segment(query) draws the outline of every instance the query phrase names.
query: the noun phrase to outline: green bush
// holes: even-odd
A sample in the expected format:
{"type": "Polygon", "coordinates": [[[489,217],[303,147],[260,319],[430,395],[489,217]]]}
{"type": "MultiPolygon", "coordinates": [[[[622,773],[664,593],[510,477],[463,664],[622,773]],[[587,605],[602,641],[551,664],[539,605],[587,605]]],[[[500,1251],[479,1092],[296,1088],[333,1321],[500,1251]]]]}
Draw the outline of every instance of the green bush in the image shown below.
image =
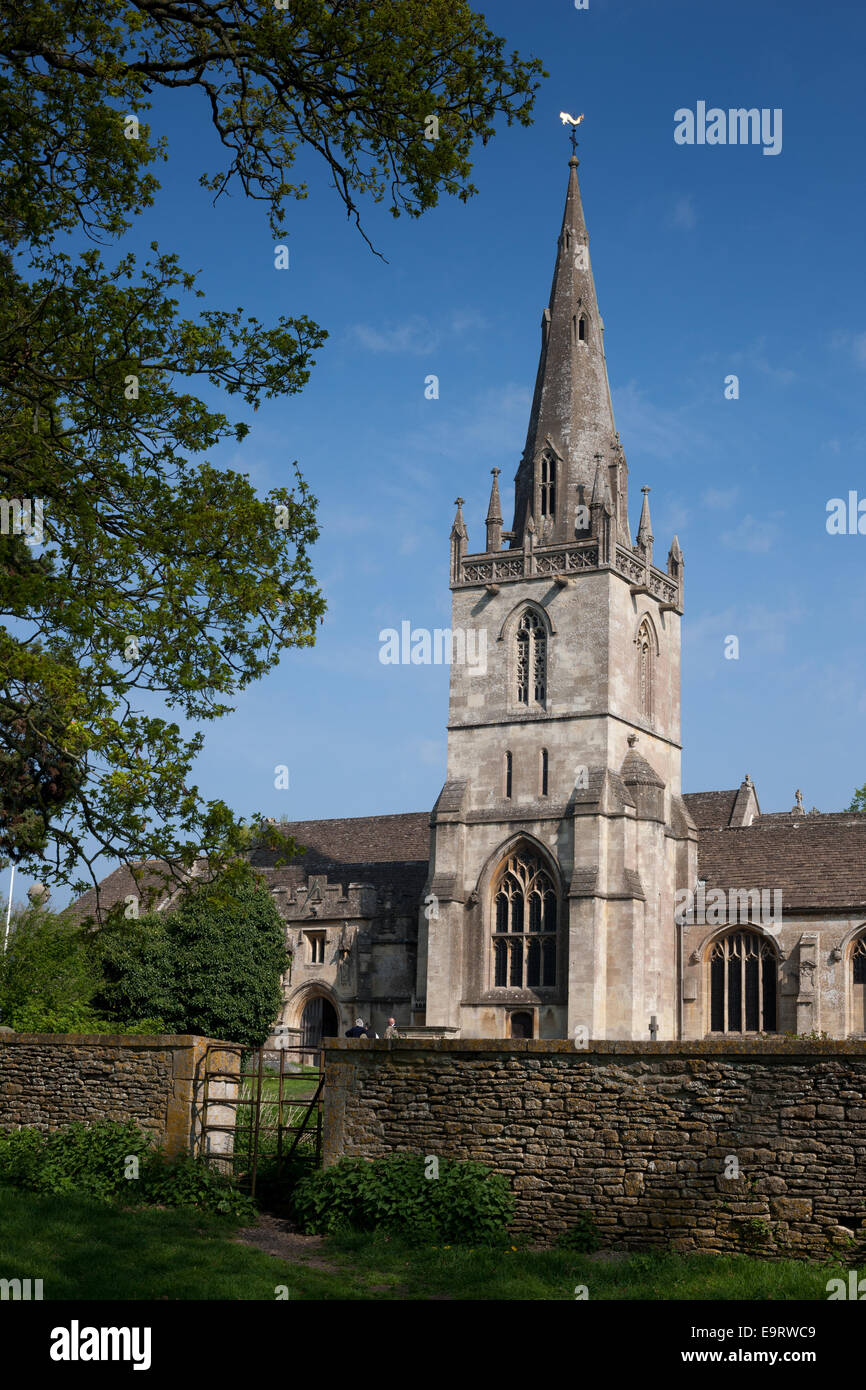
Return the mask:
{"type": "Polygon", "coordinates": [[[14,1026],[16,1031],[24,1033],[116,1034],[121,1035],[163,1034],[169,1031],[162,1019],[156,1018],[141,1019],[127,1023],[101,1017],[88,1006],[72,1004],[54,1009],[35,1001],[17,1008],[14,1015],[14,1026]]]}
{"type": "Polygon", "coordinates": [[[30,1129],[0,1132],[0,1184],[19,1187],[45,1195],[80,1194],[97,1200],[129,1206],[137,1205],[191,1207],[244,1220],[253,1220],[257,1211],[252,1199],[238,1189],[232,1181],[202,1160],[186,1155],[169,1160],[133,1122],[105,1121],[87,1125],[77,1122],[49,1134],[30,1129]]]}
{"type": "Polygon", "coordinates": [[[439,1158],[438,1177],[424,1177],[430,1162],[421,1155],[397,1153],[372,1161],[348,1158],[299,1182],[293,1193],[294,1213],[304,1231],[327,1233],[351,1230],[381,1230],[419,1240],[433,1240],[453,1244],[488,1245],[504,1239],[513,1211],[513,1199],[506,1179],[477,1163],[439,1158]]]}
{"type": "Polygon", "coordinates": [[[128,1157],[137,1158],[140,1166],[152,1152],[151,1143],[134,1122],[99,1121],[90,1125],[76,1122],[49,1134],[27,1129],[0,1133],[0,1181],[45,1194],[59,1194],[76,1192],[105,1201],[132,1194],[133,1183],[125,1177],[128,1157]]]}
{"type": "Polygon", "coordinates": [[[255,1221],[258,1209],[253,1199],[238,1188],[233,1181],[202,1160],[186,1154],[169,1161],[158,1153],[150,1156],[141,1176],[141,1199],[149,1205],[172,1207],[192,1207],[246,1221],[255,1221]]]}
{"type": "Polygon", "coordinates": [[[136,921],[117,919],[94,935],[92,947],[102,980],[95,1002],[106,1015],[124,1020],[153,1017],[164,1019],[167,1031],[198,1034],[261,1047],[268,1036],[282,1004],[281,977],[288,964],[284,924],[263,879],[246,865],[234,867],[228,879],[191,885],[178,908],[169,915],[150,914],[136,921]]]}
{"type": "Polygon", "coordinates": [[[601,1242],[594,1215],[588,1210],[578,1213],[571,1227],[559,1234],[556,1239],[556,1247],[562,1250],[580,1253],[591,1253],[598,1249],[601,1242]]]}

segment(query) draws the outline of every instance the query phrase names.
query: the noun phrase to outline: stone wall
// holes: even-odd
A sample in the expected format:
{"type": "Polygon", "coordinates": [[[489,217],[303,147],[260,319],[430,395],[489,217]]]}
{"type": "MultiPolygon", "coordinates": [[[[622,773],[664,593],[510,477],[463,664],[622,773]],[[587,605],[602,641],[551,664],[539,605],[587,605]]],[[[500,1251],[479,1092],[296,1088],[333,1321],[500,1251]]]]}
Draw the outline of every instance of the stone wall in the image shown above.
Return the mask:
{"type": "MultiPolygon", "coordinates": [[[[211,1040],[197,1036],[175,1035],[147,1036],[103,1035],[22,1034],[0,1032],[0,1129],[34,1128],[53,1131],[73,1121],[134,1120],[172,1155],[194,1149],[200,1138],[204,1107],[204,1070],[206,1049],[211,1040]]],[[[207,1120],[213,1124],[232,1120],[237,1084],[210,1080],[207,1120]]],[[[210,1070],[238,1070],[238,1048],[221,1043],[225,1051],[210,1052],[210,1070]]],[[[224,1137],[211,1135],[208,1151],[231,1151],[224,1137]]]]}
{"type": "Polygon", "coordinates": [[[682,1250],[744,1250],[802,1255],[855,1249],[866,1237],[866,1042],[748,1041],[668,1043],[598,1042],[580,1051],[567,1041],[379,1041],[327,1039],[323,1161],[328,1165],[344,1154],[372,1158],[398,1149],[480,1161],[508,1177],[516,1197],[515,1230],[547,1243],[585,1208],[593,1213],[607,1245],[629,1248],[666,1245],[682,1250]]]}

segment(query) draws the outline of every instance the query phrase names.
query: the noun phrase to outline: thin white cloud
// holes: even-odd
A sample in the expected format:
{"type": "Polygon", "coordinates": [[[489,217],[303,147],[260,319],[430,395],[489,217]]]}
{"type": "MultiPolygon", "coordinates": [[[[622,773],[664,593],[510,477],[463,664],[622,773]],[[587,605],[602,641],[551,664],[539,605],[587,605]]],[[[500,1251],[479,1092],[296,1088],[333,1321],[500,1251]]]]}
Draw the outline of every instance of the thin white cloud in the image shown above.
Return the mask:
{"type": "Polygon", "coordinates": [[[754,553],[766,553],[772,548],[778,535],[779,528],[774,522],[746,514],[734,529],[722,533],[721,538],[722,543],[729,548],[754,553]]]}
{"type": "Polygon", "coordinates": [[[448,340],[465,341],[484,331],[488,325],[482,313],[470,308],[455,311],[436,324],[424,315],[413,315],[401,323],[394,323],[384,326],[375,326],[368,324],[353,324],[348,333],[369,351],[376,353],[393,353],[415,355],[424,355],[438,348],[448,340]]]}
{"type": "Polygon", "coordinates": [[[710,489],[703,494],[701,502],[704,507],[715,510],[721,510],[726,509],[733,505],[739,493],[737,486],[730,489],[710,489]]]}
{"type": "Polygon", "coordinates": [[[646,452],[667,461],[684,455],[692,458],[706,450],[707,442],[701,433],[688,422],[685,409],[671,410],[655,405],[632,381],[612,392],[615,416],[620,435],[627,453],[631,442],[646,452]]]}
{"type": "Polygon", "coordinates": [[[441,341],[441,335],[424,316],[416,315],[400,324],[394,324],[384,328],[378,328],[365,324],[354,324],[349,331],[369,351],[380,353],[394,353],[422,355],[435,349],[441,341]]]}
{"type": "Polygon", "coordinates": [[[675,201],[669,217],[669,226],[686,230],[692,230],[696,225],[697,219],[693,196],[689,194],[678,197],[675,201]]]}

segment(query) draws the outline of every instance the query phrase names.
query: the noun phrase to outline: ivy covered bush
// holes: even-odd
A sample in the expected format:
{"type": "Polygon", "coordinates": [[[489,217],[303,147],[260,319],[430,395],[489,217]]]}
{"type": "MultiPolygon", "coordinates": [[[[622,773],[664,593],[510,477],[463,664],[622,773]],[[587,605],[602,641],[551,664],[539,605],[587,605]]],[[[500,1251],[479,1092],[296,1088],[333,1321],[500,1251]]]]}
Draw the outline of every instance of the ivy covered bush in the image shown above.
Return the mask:
{"type": "Polygon", "coordinates": [[[504,1239],[513,1213],[513,1199],[506,1177],[492,1173],[482,1164],[443,1158],[437,1159],[409,1153],[396,1153],[371,1161],[349,1157],[300,1181],[293,1193],[294,1214],[302,1229],[309,1233],[329,1233],[351,1230],[382,1230],[416,1240],[475,1245],[496,1243],[504,1239]]]}

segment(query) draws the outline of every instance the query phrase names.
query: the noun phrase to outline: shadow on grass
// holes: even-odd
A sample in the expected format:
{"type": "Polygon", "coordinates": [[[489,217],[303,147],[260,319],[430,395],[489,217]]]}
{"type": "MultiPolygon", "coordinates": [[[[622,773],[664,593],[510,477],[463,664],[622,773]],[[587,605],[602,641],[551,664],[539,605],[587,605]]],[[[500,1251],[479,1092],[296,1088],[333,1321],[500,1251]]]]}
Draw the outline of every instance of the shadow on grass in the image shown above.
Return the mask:
{"type": "Polygon", "coordinates": [[[500,1249],[414,1245],[379,1233],[336,1236],[326,1239],[318,1253],[336,1267],[333,1271],[314,1268],[301,1258],[282,1259],[237,1241],[237,1227],[228,1220],[187,1210],[149,1208],[124,1210],[72,1195],[46,1196],[0,1187],[0,1278],[43,1279],[45,1299],[275,1300],[277,1287],[285,1285],[290,1300],[333,1300],[338,1299],[571,1301],[584,1285],[591,1300],[826,1300],[828,1278],[848,1276],[840,1265],[761,1260],[752,1257],[640,1253],[614,1260],[553,1250],[534,1250],[508,1245],[500,1249]]]}

